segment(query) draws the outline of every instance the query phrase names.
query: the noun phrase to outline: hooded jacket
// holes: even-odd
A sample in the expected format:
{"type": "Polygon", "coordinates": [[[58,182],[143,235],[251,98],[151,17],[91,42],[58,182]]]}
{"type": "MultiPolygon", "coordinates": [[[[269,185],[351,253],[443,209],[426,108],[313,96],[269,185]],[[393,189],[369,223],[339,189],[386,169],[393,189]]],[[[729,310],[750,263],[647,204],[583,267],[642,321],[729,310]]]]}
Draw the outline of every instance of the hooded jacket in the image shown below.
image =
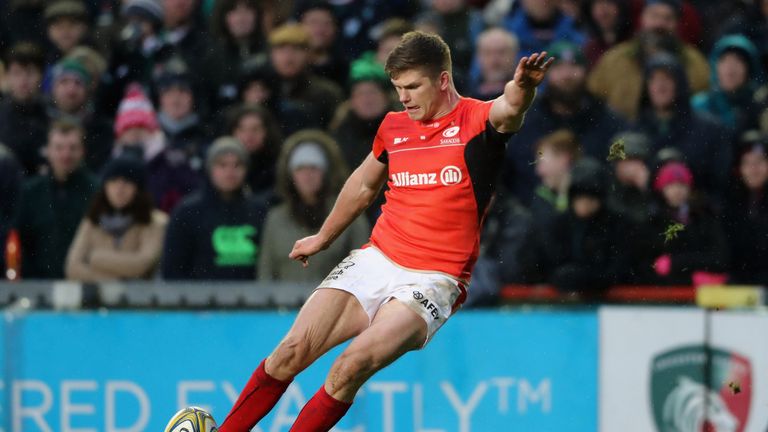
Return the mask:
{"type": "Polygon", "coordinates": [[[690,105],[690,97],[687,77],[680,64],[672,56],[661,54],[650,59],[645,71],[639,117],[634,129],[647,135],[652,143],[651,153],[655,153],[660,149],[669,147],[678,149],[683,155],[683,162],[690,167],[697,181],[698,188],[718,199],[723,195],[727,184],[732,152],[728,141],[729,135],[716,122],[693,111],[690,105]],[[673,116],[669,119],[658,118],[651,104],[647,89],[651,75],[658,70],[667,70],[675,81],[677,94],[675,99],[673,116]]]}
{"type": "Polygon", "coordinates": [[[62,183],[56,181],[52,175],[42,175],[27,180],[23,186],[17,225],[20,233],[22,256],[22,277],[29,279],[61,279],[64,275],[64,266],[69,247],[90,200],[98,188],[98,182],[95,176],[84,168],[79,168],[62,183]]]}
{"type": "Polygon", "coordinates": [[[168,280],[254,280],[257,275],[257,264],[261,251],[259,247],[266,210],[262,202],[247,194],[242,187],[231,199],[225,200],[211,183],[207,182],[201,190],[185,198],[173,211],[166,232],[161,267],[162,278],[168,280]]]}
{"type": "Polygon", "coordinates": [[[291,172],[288,167],[291,155],[298,145],[307,142],[317,143],[323,148],[328,162],[325,179],[327,194],[324,211],[322,215],[323,220],[329,214],[335,199],[345,181],[348,170],[338,146],[331,137],[319,130],[307,130],[292,135],[285,142],[278,161],[277,174],[278,191],[284,202],[270,210],[265,224],[259,264],[259,277],[263,280],[274,280],[319,283],[351,250],[359,248],[369,240],[370,228],[364,216],[359,217],[325,250],[310,258],[310,267],[303,268],[288,257],[294,243],[298,239],[315,234],[318,228],[309,227],[297,220],[291,208],[293,197],[291,192],[292,184],[291,172]]]}
{"type": "Polygon", "coordinates": [[[691,102],[694,109],[698,112],[711,115],[719,120],[723,125],[736,132],[752,129],[758,126],[759,107],[754,100],[754,94],[762,77],[762,67],[757,49],[747,38],[741,35],[731,35],[724,37],[717,42],[713,48],[709,58],[711,74],[710,83],[710,90],[694,95],[691,102]],[[731,93],[722,90],[717,74],[717,64],[721,56],[725,53],[733,50],[742,53],[747,59],[749,67],[747,81],[742,87],[731,93]]]}
{"type": "MultiPolygon", "coordinates": [[[[608,50],[600,59],[590,73],[588,80],[588,87],[590,92],[597,97],[605,101],[608,106],[629,120],[633,120],[637,118],[639,104],[643,91],[643,66],[640,54],[642,50],[639,35],[635,38],[619,44],[608,50]]],[[[703,91],[708,88],[709,72],[709,67],[706,59],[698,49],[691,45],[680,42],[680,49],[676,59],[684,65],[685,73],[694,92],[703,91]]]]}

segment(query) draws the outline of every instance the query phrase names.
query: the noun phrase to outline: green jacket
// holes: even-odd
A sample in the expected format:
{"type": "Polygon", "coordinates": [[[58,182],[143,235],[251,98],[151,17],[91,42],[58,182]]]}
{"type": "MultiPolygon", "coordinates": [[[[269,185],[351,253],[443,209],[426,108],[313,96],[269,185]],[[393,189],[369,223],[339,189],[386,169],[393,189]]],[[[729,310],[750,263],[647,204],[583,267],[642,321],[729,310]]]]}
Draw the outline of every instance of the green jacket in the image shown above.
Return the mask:
{"type": "Polygon", "coordinates": [[[76,170],[64,183],[58,183],[51,175],[42,175],[31,178],[25,182],[22,188],[22,198],[16,225],[19,229],[22,251],[21,274],[24,279],[64,279],[64,265],[69,246],[93,196],[98,189],[98,180],[92,173],[84,168],[76,170]]]}

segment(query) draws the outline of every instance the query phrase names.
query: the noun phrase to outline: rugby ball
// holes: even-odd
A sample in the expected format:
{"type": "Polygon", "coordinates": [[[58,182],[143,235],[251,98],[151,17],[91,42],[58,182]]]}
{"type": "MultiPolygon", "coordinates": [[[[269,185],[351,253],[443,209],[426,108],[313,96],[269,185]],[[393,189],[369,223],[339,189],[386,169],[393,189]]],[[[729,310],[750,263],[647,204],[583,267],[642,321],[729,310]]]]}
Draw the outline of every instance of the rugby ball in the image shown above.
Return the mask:
{"type": "Polygon", "coordinates": [[[218,432],[217,425],[211,414],[201,408],[192,406],[185,408],[177,412],[171,419],[165,429],[165,432],[218,432]]]}

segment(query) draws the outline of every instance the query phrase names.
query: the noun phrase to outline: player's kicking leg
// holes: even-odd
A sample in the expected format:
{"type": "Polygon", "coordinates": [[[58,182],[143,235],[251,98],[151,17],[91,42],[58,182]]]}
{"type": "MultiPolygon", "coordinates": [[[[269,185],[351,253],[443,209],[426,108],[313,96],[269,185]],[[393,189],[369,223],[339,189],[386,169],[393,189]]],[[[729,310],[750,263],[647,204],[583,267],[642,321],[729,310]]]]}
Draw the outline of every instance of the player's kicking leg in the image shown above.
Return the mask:
{"type": "Polygon", "coordinates": [[[270,356],[261,363],[249,380],[229,414],[220,427],[219,432],[247,432],[274,407],[294,377],[322,355],[332,348],[361,333],[369,324],[369,317],[355,297],[347,292],[334,289],[319,289],[312,294],[300,311],[292,327],[270,356]]]}
{"type": "Polygon", "coordinates": [[[353,341],[335,361],[324,384],[302,410],[290,432],[327,432],[344,416],[351,405],[355,395],[362,385],[379,370],[385,367],[407,352],[421,348],[425,342],[428,332],[426,321],[409,307],[397,300],[391,300],[379,309],[370,327],[357,336],[353,341]]]}

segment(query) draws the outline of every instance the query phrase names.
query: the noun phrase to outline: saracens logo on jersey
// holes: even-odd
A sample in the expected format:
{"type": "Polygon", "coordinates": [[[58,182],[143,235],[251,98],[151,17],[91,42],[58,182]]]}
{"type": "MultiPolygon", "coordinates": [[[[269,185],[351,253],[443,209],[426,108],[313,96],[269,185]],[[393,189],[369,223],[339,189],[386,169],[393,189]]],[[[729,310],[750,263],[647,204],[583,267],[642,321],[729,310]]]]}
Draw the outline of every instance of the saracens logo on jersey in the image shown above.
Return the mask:
{"type": "Polygon", "coordinates": [[[435,172],[429,173],[413,173],[406,171],[393,174],[391,177],[392,184],[397,187],[417,186],[428,185],[437,185],[438,181],[445,186],[450,186],[460,183],[462,179],[462,172],[458,167],[450,165],[443,168],[439,174],[435,172]]]}

